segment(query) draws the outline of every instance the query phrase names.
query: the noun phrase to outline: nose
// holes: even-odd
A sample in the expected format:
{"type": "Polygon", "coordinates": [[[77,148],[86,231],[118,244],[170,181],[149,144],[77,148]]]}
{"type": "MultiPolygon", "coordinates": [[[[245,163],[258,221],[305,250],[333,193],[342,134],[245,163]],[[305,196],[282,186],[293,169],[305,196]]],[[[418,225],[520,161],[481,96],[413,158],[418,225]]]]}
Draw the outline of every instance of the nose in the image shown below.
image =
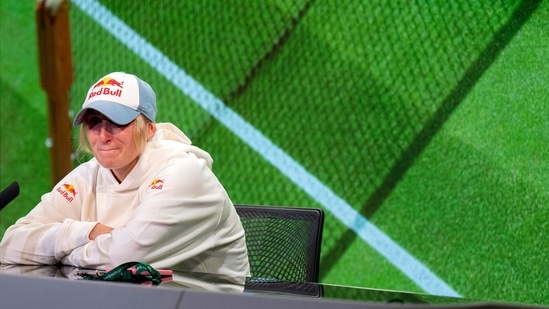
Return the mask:
{"type": "Polygon", "coordinates": [[[112,140],[112,128],[108,121],[104,120],[99,125],[99,136],[100,140],[102,143],[106,143],[112,140]]]}

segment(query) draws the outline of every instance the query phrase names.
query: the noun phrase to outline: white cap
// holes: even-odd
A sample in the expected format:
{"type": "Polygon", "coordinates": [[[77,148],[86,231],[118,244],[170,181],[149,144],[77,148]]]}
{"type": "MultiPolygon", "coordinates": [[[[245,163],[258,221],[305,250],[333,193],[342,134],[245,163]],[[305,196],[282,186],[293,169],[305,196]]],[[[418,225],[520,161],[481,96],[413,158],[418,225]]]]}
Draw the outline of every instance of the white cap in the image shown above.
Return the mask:
{"type": "Polygon", "coordinates": [[[99,79],[89,90],[81,109],[74,119],[73,126],[79,126],[83,121],[83,117],[88,109],[92,109],[97,111],[104,115],[113,122],[119,125],[125,125],[136,119],[139,114],[142,114],[150,120],[154,122],[157,111],[155,94],[150,85],[145,82],[134,75],[121,72],[113,72],[99,79]]]}

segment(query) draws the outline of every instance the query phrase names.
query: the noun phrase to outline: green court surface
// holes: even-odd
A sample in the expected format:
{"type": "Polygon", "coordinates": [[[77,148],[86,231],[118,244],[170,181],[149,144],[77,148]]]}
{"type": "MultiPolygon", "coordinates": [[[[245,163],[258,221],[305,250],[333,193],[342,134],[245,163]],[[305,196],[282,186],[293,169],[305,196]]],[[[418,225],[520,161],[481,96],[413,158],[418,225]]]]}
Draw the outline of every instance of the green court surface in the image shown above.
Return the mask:
{"type": "MultiPolygon", "coordinates": [[[[188,1],[162,7],[146,1],[73,1],[70,13],[75,80],[70,93],[72,111],[77,111],[89,86],[107,72],[118,70],[130,71],[149,81],[158,94],[159,122],[174,122],[214,158],[214,170],[235,203],[323,208],[326,214],[321,261],[320,282],[376,288],[460,296],[473,299],[549,305],[548,237],[549,219],[547,104],[549,93],[549,4],[545,1],[334,1],[234,1],[221,5],[214,1],[188,1]],[[123,24],[92,16],[98,9],[110,11],[123,24]],[[145,41],[153,48],[144,52],[145,41]],[[181,71],[189,78],[181,82],[181,71]]],[[[0,213],[0,233],[38,203],[41,195],[51,190],[46,97],[39,84],[33,1],[2,0],[0,20],[0,188],[18,180],[22,194],[0,213]]]]}

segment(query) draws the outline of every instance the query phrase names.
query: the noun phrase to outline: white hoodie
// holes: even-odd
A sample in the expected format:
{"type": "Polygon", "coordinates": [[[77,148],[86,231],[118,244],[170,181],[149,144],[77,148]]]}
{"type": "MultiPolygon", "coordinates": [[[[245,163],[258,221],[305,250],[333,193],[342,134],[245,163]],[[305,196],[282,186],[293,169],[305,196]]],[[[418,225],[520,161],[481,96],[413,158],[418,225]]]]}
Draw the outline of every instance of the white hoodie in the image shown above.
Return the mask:
{"type": "Polygon", "coordinates": [[[102,167],[93,159],[77,167],[56,185],[52,191],[43,195],[40,203],[26,216],[20,219],[6,231],[0,246],[0,260],[6,264],[55,264],[59,262],[80,267],[103,269],[131,261],[147,262],[156,268],[223,274],[234,277],[244,277],[249,275],[249,267],[243,227],[231,201],[223,187],[211,170],[212,160],[208,153],[192,145],[189,139],[177,128],[170,123],[157,124],[157,131],[152,141],[148,142],[137,164],[122,183],[118,183],[110,170],[102,167]],[[98,236],[94,241],[89,240],[88,235],[98,221],[114,228],[111,233],[98,236]]]}

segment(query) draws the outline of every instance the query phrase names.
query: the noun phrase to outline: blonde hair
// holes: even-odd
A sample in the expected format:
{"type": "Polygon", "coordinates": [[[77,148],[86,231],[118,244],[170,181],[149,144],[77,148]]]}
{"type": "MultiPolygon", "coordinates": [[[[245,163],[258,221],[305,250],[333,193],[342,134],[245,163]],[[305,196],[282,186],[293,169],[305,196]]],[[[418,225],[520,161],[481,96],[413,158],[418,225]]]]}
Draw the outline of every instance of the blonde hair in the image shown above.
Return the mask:
{"type": "MultiPolygon", "coordinates": [[[[144,116],[145,115],[140,114],[134,121],[133,135],[133,139],[136,146],[140,154],[144,149],[148,140],[148,132],[147,127],[150,122],[155,127],[155,123],[144,116]]],[[[87,136],[88,125],[87,122],[83,122],[80,129],[79,136],[79,145],[77,151],[78,157],[83,154],[93,154],[87,136]]]]}

